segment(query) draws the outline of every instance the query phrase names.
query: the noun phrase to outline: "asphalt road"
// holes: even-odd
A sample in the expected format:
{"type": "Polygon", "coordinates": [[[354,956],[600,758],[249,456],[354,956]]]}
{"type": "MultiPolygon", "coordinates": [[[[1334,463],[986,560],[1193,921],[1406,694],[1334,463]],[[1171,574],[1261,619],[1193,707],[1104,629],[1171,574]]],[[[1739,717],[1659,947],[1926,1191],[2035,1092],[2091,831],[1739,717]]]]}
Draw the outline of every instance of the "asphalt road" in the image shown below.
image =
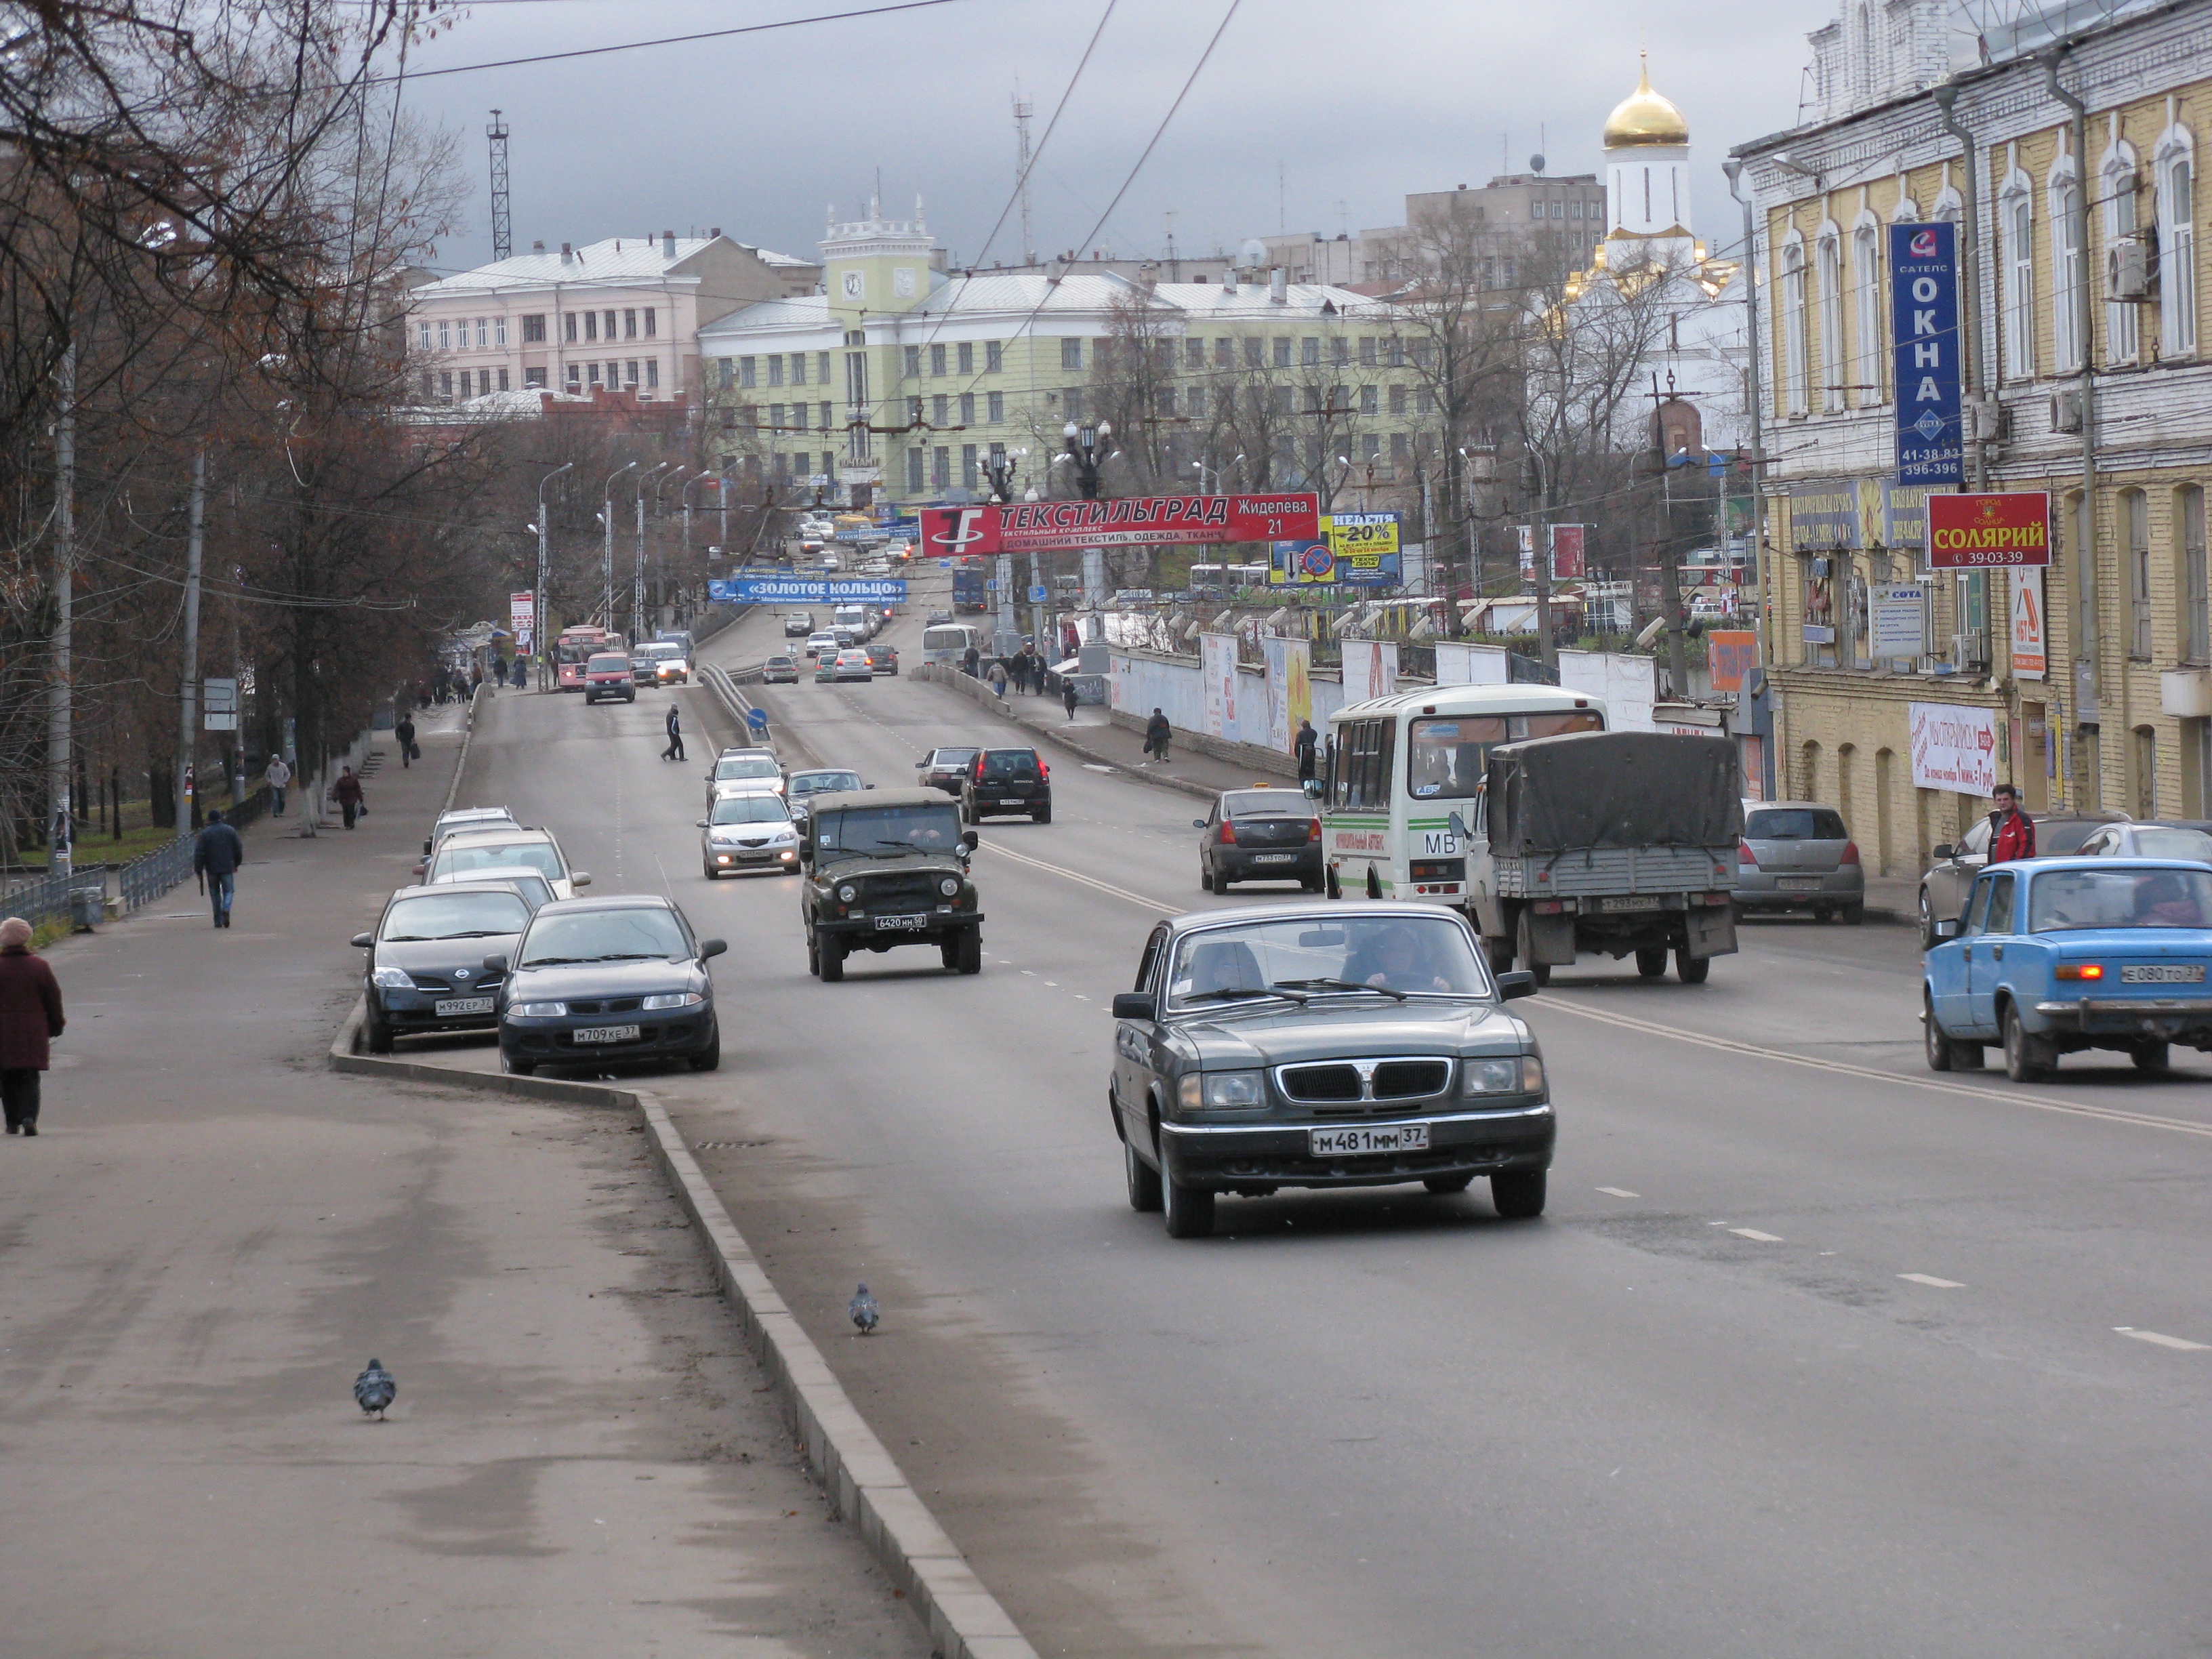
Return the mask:
{"type": "MultiPolygon", "coordinates": [[[[2212,1379],[2212,1064],[2194,1054],[2160,1080],[2073,1056],[2052,1085],[1924,1071],[1917,1050],[1916,954],[1906,929],[1758,923],[1700,988],[1597,967],[1565,970],[1527,1010],[1550,1059],[1561,1140],[1545,1220],[1501,1224],[1483,1197],[1388,1192],[1223,1200],[1215,1240],[1179,1244],[1127,1207],[1105,1103],[1111,993],[1127,986],[1151,921],[1200,904],[1189,799],[1056,758],[1054,823],[984,826],[985,973],[960,980],[921,948],[854,959],[842,986],[806,975],[793,879],[702,880],[695,828],[720,715],[696,687],[596,709],[555,695],[501,698],[485,717],[463,794],[552,824],[600,891],[664,888],[732,950],[716,967],[725,1069],[656,1082],[789,1299],[986,1580],[1045,1653],[1362,1656],[2167,1655],[2212,1650],[2206,1414],[2212,1379]],[[849,1340],[843,1301],[865,1278],[886,1310],[875,1339],[849,1340]],[[666,696],[686,708],[692,763],[656,759],[666,696]]],[[[922,750],[997,724],[951,691],[903,680],[761,692],[782,732],[883,785],[907,781],[922,750]]],[[[764,616],[709,644],[710,659],[757,660],[781,641],[764,616]]],[[[917,621],[890,636],[916,655],[917,621]]]]}

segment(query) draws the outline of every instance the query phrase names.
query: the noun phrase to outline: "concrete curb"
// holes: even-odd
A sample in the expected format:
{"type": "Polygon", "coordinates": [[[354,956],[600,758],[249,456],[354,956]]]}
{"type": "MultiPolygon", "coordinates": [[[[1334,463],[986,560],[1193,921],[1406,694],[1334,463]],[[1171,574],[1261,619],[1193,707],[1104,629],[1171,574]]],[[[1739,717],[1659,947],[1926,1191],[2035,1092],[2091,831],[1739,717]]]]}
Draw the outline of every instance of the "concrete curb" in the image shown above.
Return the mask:
{"type": "Polygon", "coordinates": [[[366,1012],[359,998],[329,1046],[329,1066],[338,1072],[587,1105],[627,1108],[639,1112],[653,1158],[699,1234],[722,1291],[840,1517],[852,1523],[920,1618],[940,1659],[1038,1659],[1036,1651],[981,1580],[847,1395],[819,1349],[783,1300],[701,1170],[657,1095],[651,1091],[454,1070],[424,1062],[353,1053],[366,1012]]]}
{"type": "Polygon", "coordinates": [[[480,686],[472,699],[463,725],[463,740],[441,813],[453,810],[464,777],[475,729],[477,708],[475,698],[482,694],[480,686]]]}

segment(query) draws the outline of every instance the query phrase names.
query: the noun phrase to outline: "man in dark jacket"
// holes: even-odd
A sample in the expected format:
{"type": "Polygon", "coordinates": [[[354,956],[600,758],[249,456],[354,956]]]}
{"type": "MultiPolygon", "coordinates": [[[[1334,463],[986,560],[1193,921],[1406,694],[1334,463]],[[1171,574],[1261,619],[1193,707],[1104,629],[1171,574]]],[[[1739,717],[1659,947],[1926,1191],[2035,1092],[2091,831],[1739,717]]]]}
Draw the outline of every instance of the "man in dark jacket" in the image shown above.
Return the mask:
{"type": "Polygon", "coordinates": [[[1317,775],[1318,734],[1310,720],[1303,720],[1292,743],[1299,778],[1302,784],[1313,780],[1317,775]]]}
{"type": "Polygon", "coordinates": [[[62,1034],[65,1025],[61,994],[50,966],[28,949],[33,929],[26,920],[10,917],[0,924],[0,1106],[4,1106],[5,1133],[36,1136],[40,1100],[40,1073],[49,1067],[49,1042],[62,1034]]]}
{"type": "Polygon", "coordinates": [[[2018,791],[2010,784],[1999,784],[1992,793],[1993,811],[1990,814],[1993,834],[1987,861],[1989,866],[2034,858],[2037,854],[2034,821],[2020,807],[2018,791]]]}
{"type": "Polygon", "coordinates": [[[1145,752],[1160,764],[1168,764],[1170,745],[1172,736],[1172,726],[1162,709],[1156,708],[1146,725],[1145,735],[1145,752]]]}
{"type": "Polygon", "coordinates": [[[414,756],[416,729],[410,715],[403,714],[394,726],[394,736],[401,747],[404,769],[410,765],[414,756]]]}
{"type": "Polygon", "coordinates": [[[365,810],[365,800],[361,781],[349,766],[343,766],[339,779],[331,786],[331,794],[341,806],[343,827],[349,831],[356,827],[356,819],[365,810]]]}
{"type": "Polygon", "coordinates": [[[672,701],[668,708],[665,722],[668,742],[660,757],[664,761],[672,760],[681,762],[685,759],[678,706],[672,701]]]}
{"type": "Polygon", "coordinates": [[[210,811],[195,844],[193,866],[212,902],[214,927],[228,929],[234,890],[234,873],[243,862],[243,840],[234,828],[223,821],[221,811],[210,811]]]}

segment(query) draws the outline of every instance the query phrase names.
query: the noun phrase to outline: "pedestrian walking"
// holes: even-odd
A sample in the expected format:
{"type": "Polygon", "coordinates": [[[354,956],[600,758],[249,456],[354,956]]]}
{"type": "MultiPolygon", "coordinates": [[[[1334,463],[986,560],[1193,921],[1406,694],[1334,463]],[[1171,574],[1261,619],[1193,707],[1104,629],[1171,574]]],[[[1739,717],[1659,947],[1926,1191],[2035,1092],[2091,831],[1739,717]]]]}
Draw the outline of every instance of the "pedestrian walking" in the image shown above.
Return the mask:
{"type": "Polygon", "coordinates": [[[471,696],[483,686],[484,678],[483,671],[481,664],[471,662],[469,683],[471,696]]]}
{"type": "Polygon", "coordinates": [[[271,817],[282,817],[285,812],[287,790],[293,776],[292,770],[280,753],[271,757],[264,775],[264,780],[271,793],[271,817]]]}
{"type": "Polygon", "coordinates": [[[2020,808],[2018,790],[2012,783],[1999,784],[1992,792],[1993,811],[1989,817],[1994,829],[1986,864],[1992,866],[2006,862],[2037,857],[2035,826],[2032,818],[2020,808]]]}
{"type": "Polygon", "coordinates": [[[349,766],[343,766],[339,779],[331,786],[331,795],[340,805],[344,828],[351,831],[356,826],[357,817],[367,812],[362,782],[349,766]]]}
{"type": "Polygon", "coordinates": [[[660,757],[663,760],[682,762],[685,758],[678,706],[672,701],[668,708],[665,722],[668,742],[660,757]]]}
{"type": "Polygon", "coordinates": [[[994,661],[990,671],[990,683],[994,695],[1003,701],[1006,697],[1008,685],[1008,673],[1004,661],[994,661]]]}
{"type": "Polygon", "coordinates": [[[1063,680],[1062,700],[1070,725],[1075,724],[1079,703],[1079,699],[1076,689],[1071,680],[1063,680]]]}
{"type": "Polygon", "coordinates": [[[11,917],[0,923],[0,1106],[4,1106],[5,1133],[36,1137],[40,1108],[40,1073],[50,1067],[50,1041],[61,1036],[66,1025],[59,987],[48,963],[31,951],[32,926],[23,918],[11,917]]]}
{"type": "Polygon", "coordinates": [[[420,755],[416,744],[416,729],[410,716],[404,714],[395,723],[394,735],[401,749],[404,770],[411,764],[411,760],[420,755]]]}
{"type": "Polygon", "coordinates": [[[228,928],[234,892],[234,875],[243,861],[243,842],[236,829],[224,821],[220,810],[210,810],[195,843],[192,868],[211,902],[214,927],[228,928]]]}
{"type": "Polygon", "coordinates": [[[972,644],[966,648],[962,659],[962,671],[970,678],[978,676],[980,659],[980,650],[972,644]]]}
{"type": "Polygon", "coordinates": [[[1316,776],[1317,766],[1318,735],[1310,719],[1302,720],[1293,742],[1293,750],[1297,767],[1297,775],[1302,784],[1310,781],[1316,776]]]}
{"type": "Polygon", "coordinates": [[[1168,764],[1172,727],[1163,710],[1156,707],[1146,727],[1145,752],[1160,765],[1168,764]]]}
{"type": "Polygon", "coordinates": [[[526,689],[527,659],[519,653],[514,663],[512,672],[512,685],[518,690],[526,689]]]}

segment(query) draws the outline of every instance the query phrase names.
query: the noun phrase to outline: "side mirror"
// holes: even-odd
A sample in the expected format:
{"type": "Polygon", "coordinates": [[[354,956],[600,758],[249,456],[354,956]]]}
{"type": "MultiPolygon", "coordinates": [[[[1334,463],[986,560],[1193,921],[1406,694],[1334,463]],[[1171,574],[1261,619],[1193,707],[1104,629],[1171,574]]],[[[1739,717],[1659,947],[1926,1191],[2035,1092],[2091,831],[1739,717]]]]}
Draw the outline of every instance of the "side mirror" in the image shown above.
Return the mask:
{"type": "Polygon", "coordinates": [[[352,936],[350,943],[353,946],[362,948],[372,948],[374,943],[373,933],[363,932],[352,936]]]}
{"type": "Polygon", "coordinates": [[[866,790],[872,790],[876,788],[876,785],[871,783],[864,786],[866,790]]]}
{"type": "Polygon", "coordinates": [[[720,939],[709,939],[701,942],[699,948],[699,958],[702,961],[725,953],[728,947],[726,940],[720,939]]]}
{"type": "Polygon", "coordinates": [[[1955,852],[1954,846],[1948,843],[1942,843],[1933,848],[1931,853],[1932,859],[1940,861],[1948,860],[1954,858],[1955,852]]]}
{"type": "Polygon", "coordinates": [[[1203,818],[1192,820],[1193,827],[1203,830],[1208,826],[1208,821],[1203,818]]]}
{"type": "Polygon", "coordinates": [[[1455,839],[1464,842],[1471,839],[1470,834],[1464,820],[1456,811],[1449,815],[1449,826],[1455,839]]]}
{"type": "Polygon", "coordinates": [[[980,836],[975,830],[963,831],[958,843],[966,852],[972,853],[976,850],[980,844],[980,836]]]}
{"type": "Polygon", "coordinates": [[[1304,780],[1301,786],[1304,793],[1308,799],[1316,800],[1322,799],[1323,791],[1321,781],[1317,778],[1304,780]]]}
{"type": "Polygon", "coordinates": [[[422,844],[422,851],[426,858],[434,852],[433,842],[427,838],[422,844]]]}
{"type": "Polygon", "coordinates": [[[503,974],[508,967],[508,959],[505,955],[486,955],[483,959],[481,965],[484,972],[490,974],[503,974]]]}
{"type": "Polygon", "coordinates": [[[695,827],[703,830],[709,828],[708,820],[699,820],[695,822],[695,827]]]}
{"type": "Polygon", "coordinates": [[[570,879],[572,887],[580,888],[589,886],[592,880],[587,872],[578,871],[571,872],[570,879]]]}
{"type": "Polygon", "coordinates": [[[1525,970],[1512,970],[1497,975],[1501,1000],[1510,1000],[1535,994],[1539,988],[1534,974],[1525,970]]]}
{"type": "Polygon", "coordinates": [[[930,764],[927,757],[917,761],[914,763],[916,769],[925,769],[930,764]]]}
{"type": "Polygon", "coordinates": [[[427,860],[416,862],[410,866],[412,873],[418,878],[423,876],[427,871],[427,860]]]}
{"type": "Polygon", "coordinates": [[[1940,942],[1954,939],[1959,935],[1960,924],[1957,918],[1947,918],[1936,920],[1933,929],[1936,939],[1940,942]]]}
{"type": "Polygon", "coordinates": [[[1111,1006],[1112,1017],[1117,1019],[1151,1021],[1156,1018],[1157,1010],[1156,999],[1149,994],[1135,993],[1119,993],[1113,997],[1111,1006]]]}

